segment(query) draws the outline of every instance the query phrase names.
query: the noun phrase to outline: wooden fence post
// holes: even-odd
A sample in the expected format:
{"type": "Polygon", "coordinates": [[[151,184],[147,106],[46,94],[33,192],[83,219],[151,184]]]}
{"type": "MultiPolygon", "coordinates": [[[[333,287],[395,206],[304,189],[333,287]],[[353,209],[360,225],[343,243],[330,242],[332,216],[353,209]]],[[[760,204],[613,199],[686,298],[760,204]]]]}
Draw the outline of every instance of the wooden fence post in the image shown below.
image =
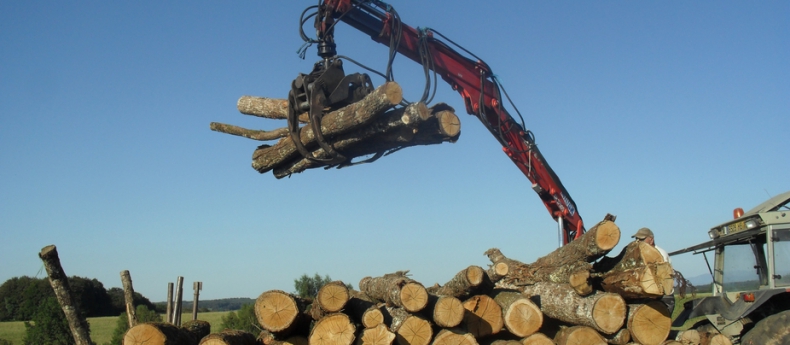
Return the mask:
{"type": "Polygon", "coordinates": [[[194,296],[193,301],[192,320],[197,320],[198,309],[199,297],[199,291],[202,290],[202,282],[193,282],[193,284],[194,296]]]}
{"type": "Polygon", "coordinates": [[[174,284],[171,282],[169,282],[168,285],[166,311],[166,322],[172,324],[173,324],[173,294],[174,284]]]}
{"type": "Polygon", "coordinates": [[[124,270],[120,272],[122,284],[124,290],[124,294],[129,327],[130,328],[134,327],[137,323],[136,310],[133,302],[134,300],[134,291],[130,274],[129,270],[124,270]]]}

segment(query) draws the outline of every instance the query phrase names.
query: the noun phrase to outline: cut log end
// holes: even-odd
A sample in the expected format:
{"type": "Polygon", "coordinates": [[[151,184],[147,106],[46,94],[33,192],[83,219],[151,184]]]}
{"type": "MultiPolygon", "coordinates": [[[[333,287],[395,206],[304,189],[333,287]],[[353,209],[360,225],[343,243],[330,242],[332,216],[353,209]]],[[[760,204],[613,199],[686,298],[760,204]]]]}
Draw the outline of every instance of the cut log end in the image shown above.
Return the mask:
{"type": "Polygon", "coordinates": [[[365,329],[362,333],[360,340],[363,345],[388,345],[392,344],[395,338],[395,334],[390,331],[384,324],[380,324],[375,327],[365,329]]]}
{"type": "Polygon", "coordinates": [[[347,315],[340,313],[335,313],[324,317],[320,320],[316,322],[310,333],[308,340],[309,344],[314,345],[351,345],[355,338],[355,328],[347,315]]]}
{"type": "Polygon", "coordinates": [[[466,270],[466,277],[469,282],[471,286],[477,286],[481,284],[484,280],[485,275],[485,271],[479,266],[473,266],[469,266],[466,270]]]}
{"type": "Polygon", "coordinates": [[[384,323],[384,315],[379,307],[371,307],[364,312],[361,319],[362,325],[367,328],[372,328],[384,323]]]}
{"type": "Polygon", "coordinates": [[[503,262],[499,262],[499,263],[494,264],[492,268],[495,274],[500,276],[504,276],[508,274],[509,272],[509,267],[507,264],[503,262]]]}
{"type": "Polygon", "coordinates": [[[477,295],[467,300],[463,303],[464,307],[467,311],[464,316],[464,322],[466,329],[476,337],[481,337],[498,333],[502,329],[504,325],[502,309],[492,298],[485,295],[477,295]]]}
{"type": "Polygon", "coordinates": [[[596,324],[604,333],[611,334],[616,332],[623,326],[627,312],[627,306],[624,300],[620,295],[608,293],[596,300],[592,313],[593,320],[596,324]]]}
{"type": "Polygon", "coordinates": [[[439,126],[440,131],[445,135],[450,138],[455,137],[459,134],[461,129],[461,125],[460,120],[457,115],[450,111],[446,110],[437,113],[436,116],[438,120],[439,126]]]}
{"type": "Polygon", "coordinates": [[[619,227],[613,222],[609,221],[605,221],[599,225],[597,231],[596,236],[594,240],[597,246],[602,250],[610,250],[614,248],[618,243],[620,238],[621,233],[619,227]]]}
{"type": "Polygon", "coordinates": [[[665,341],[671,329],[671,319],[667,307],[662,302],[656,301],[652,301],[641,305],[631,305],[629,309],[628,322],[627,326],[631,334],[631,338],[636,342],[647,345],[655,345],[665,341]]]}
{"type": "Polygon", "coordinates": [[[385,88],[384,92],[389,103],[394,105],[400,103],[403,98],[403,93],[401,87],[397,83],[393,82],[388,82],[384,86],[385,88]]]}
{"type": "Polygon", "coordinates": [[[341,282],[332,282],[321,287],[318,292],[316,299],[323,310],[327,312],[337,312],[344,308],[350,297],[347,286],[341,282]]]}
{"type": "Polygon", "coordinates": [[[418,283],[411,282],[406,284],[401,288],[400,295],[401,302],[404,309],[410,312],[417,312],[425,308],[428,302],[428,293],[424,286],[418,283]]]}
{"type": "Polygon", "coordinates": [[[463,333],[457,330],[443,329],[438,332],[432,344],[433,345],[478,345],[477,341],[473,335],[469,333],[463,333]]]}
{"type": "Polygon", "coordinates": [[[504,323],[506,327],[510,332],[519,337],[525,337],[537,332],[543,323],[543,315],[538,306],[534,304],[531,300],[524,298],[513,302],[504,314],[504,323]]]}
{"type": "Polygon", "coordinates": [[[584,326],[572,326],[560,330],[555,337],[555,342],[559,345],[606,345],[607,343],[603,337],[598,332],[592,328],[584,326]]]}
{"type": "Polygon", "coordinates": [[[553,340],[542,333],[536,333],[522,339],[521,342],[522,345],[553,345],[555,344],[553,340]]]}
{"type": "Polygon", "coordinates": [[[441,327],[451,328],[459,325],[463,320],[465,310],[461,301],[457,298],[449,296],[443,296],[438,298],[433,313],[433,319],[436,324],[441,327]]]}
{"type": "MultiPolygon", "coordinates": [[[[227,329],[219,333],[210,334],[200,340],[200,345],[257,345],[256,337],[253,335],[244,331],[227,329]]],[[[150,343],[154,345],[159,343],[150,343]]]]}
{"type": "Polygon", "coordinates": [[[278,332],[286,329],[293,324],[300,312],[295,300],[288,294],[282,291],[275,290],[271,290],[260,295],[256,301],[255,306],[255,313],[259,323],[266,329],[272,332],[278,332]]]}
{"type": "Polygon", "coordinates": [[[398,345],[428,345],[433,337],[433,331],[431,325],[428,321],[416,316],[412,316],[405,319],[402,324],[398,329],[396,333],[397,334],[396,338],[398,345]]]}

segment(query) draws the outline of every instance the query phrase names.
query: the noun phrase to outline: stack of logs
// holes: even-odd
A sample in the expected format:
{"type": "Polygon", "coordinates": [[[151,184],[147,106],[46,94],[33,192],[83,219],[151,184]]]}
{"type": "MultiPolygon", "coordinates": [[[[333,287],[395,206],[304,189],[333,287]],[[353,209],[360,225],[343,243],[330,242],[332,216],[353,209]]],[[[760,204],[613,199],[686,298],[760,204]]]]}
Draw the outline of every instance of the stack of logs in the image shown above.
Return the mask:
{"type": "Polygon", "coordinates": [[[207,336],[199,344],[250,345],[254,344],[273,345],[460,345],[495,344],[499,345],[570,344],[673,344],[667,340],[671,323],[668,307],[658,299],[673,291],[672,268],[655,248],[641,241],[630,242],[616,258],[604,256],[619,243],[620,231],[612,216],[608,216],[579,238],[530,264],[508,258],[497,249],[490,249],[485,254],[491,261],[490,267],[470,266],[460,271],[446,284],[427,287],[409,277],[406,271],[364,278],[359,283],[359,291],[350,289],[342,282],[332,282],[322,287],[314,298],[307,299],[279,290],[264,291],[256,300],[255,311],[261,332],[257,335],[231,330],[207,336]]]}
{"type": "MultiPolygon", "coordinates": [[[[306,124],[297,129],[293,136],[287,125],[271,130],[252,130],[232,125],[214,122],[209,125],[212,130],[262,141],[279,140],[272,145],[263,144],[253,152],[252,167],[262,174],[271,171],[277,179],[313,168],[345,167],[359,162],[353,162],[356,157],[373,156],[361,162],[369,162],[406,147],[456,141],[460,134],[460,121],[450,106],[440,103],[430,108],[419,102],[397,107],[403,102],[402,90],[396,82],[386,82],[359,101],[336,110],[326,109],[318,125],[311,123],[307,113],[296,116],[299,123],[306,124]],[[300,143],[308,154],[303,154],[299,148],[300,143]],[[294,142],[293,137],[298,137],[299,142],[294,142]]],[[[243,114],[273,119],[283,120],[288,118],[288,101],[283,99],[243,96],[237,102],[237,109],[243,114]]]]}

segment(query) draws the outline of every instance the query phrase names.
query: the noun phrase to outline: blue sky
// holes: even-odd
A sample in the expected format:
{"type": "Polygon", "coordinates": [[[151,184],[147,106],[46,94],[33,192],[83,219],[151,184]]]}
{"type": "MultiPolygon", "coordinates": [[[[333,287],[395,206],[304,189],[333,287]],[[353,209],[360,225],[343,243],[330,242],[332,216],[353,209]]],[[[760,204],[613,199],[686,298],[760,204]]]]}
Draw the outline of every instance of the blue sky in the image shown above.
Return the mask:
{"type": "MultiPolygon", "coordinates": [[[[487,265],[483,252],[495,246],[511,257],[529,263],[557,247],[556,226],[526,180],[476,118],[465,114],[461,98],[443,83],[435,99],[455,106],[463,124],[458,143],[407,149],[368,165],[339,170],[314,170],[282,180],[252,170],[249,159],[258,142],[209,131],[210,121],[263,129],[283,128],[284,122],[240,115],[234,105],[242,94],[285,98],[292,80],[317,60],[314,46],[302,61],[295,52],[302,45],[296,28],[301,11],[316,1],[263,1],[215,2],[0,1],[0,281],[20,275],[45,277],[37,252],[46,245],[57,244],[66,274],[100,279],[107,288],[120,285],[119,271],[130,269],[136,290],[157,302],[165,299],[167,283],[183,275],[187,289],[192,281],[204,282],[203,298],[253,297],[269,289],[293,290],[293,280],[302,274],[327,274],[357,286],[360,279],[406,269],[425,285],[442,284],[467,265],[487,265]]],[[[708,228],[731,218],[733,207],[751,208],[771,196],[790,190],[790,155],[786,146],[790,116],[790,3],[779,1],[737,2],[499,1],[495,2],[391,0],[406,25],[431,27],[483,58],[500,78],[534,134],[540,149],[567,187],[588,227],[612,212],[623,232],[618,252],[640,226],[654,229],[658,244],[670,252],[706,240],[708,228]]],[[[336,32],[339,52],[383,71],[387,49],[341,23],[336,32]]],[[[402,57],[396,60],[395,76],[409,99],[419,99],[424,83],[420,66],[402,57]]],[[[689,277],[707,273],[702,257],[686,255],[672,259],[675,267],[689,277]]],[[[347,63],[346,72],[358,72],[347,63]]]]}

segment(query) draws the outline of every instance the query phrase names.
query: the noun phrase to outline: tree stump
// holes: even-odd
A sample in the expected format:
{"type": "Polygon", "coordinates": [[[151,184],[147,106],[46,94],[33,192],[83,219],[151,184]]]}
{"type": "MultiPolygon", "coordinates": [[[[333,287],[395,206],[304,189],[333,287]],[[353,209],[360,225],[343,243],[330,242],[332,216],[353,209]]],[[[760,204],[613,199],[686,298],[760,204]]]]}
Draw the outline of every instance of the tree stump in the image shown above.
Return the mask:
{"type": "Polygon", "coordinates": [[[564,327],[558,332],[554,339],[557,345],[605,345],[607,344],[604,338],[595,330],[589,327],[583,326],[564,327]]]}
{"type": "Polygon", "coordinates": [[[309,345],[351,345],[355,338],[355,328],[348,315],[341,313],[334,313],[326,316],[316,322],[313,327],[308,338],[309,345]]]}
{"type": "Polygon", "coordinates": [[[202,345],[257,345],[256,337],[249,333],[239,330],[226,329],[219,333],[213,333],[208,335],[201,340],[199,344],[202,345]]]}
{"type": "Polygon", "coordinates": [[[374,327],[364,329],[360,338],[362,345],[391,345],[395,338],[395,334],[388,329],[387,326],[382,323],[374,327]]]}
{"type": "Polygon", "coordinates": [[[538,306],[520,292],[508,290],[494,290],[490,295],[498,304],[502,308],[503,314],[503,322],[507,330],[518,337],[522,338],[530,335],[538,331],[543,322],[543,314],[538,306]]]}
{"type": "Polygon", "coordinates": [[[194,341],[185,329],[176,326],[171,324],[163,323],[143,323],[135,326],[129,329],[124,336],[123,341],[123,345],[193,345],[194,341]]]}
{"type": "Polygon", "coordinates": [[[386,309],[391,317],[391,321],[390,330],[396,334],[396,342],[400,345],[427,345],[430,343],[433,333],[430,322],[401,308],[393,307],[387,307],[386,309]]]}
{"type": "Polygon", "coordinates": [[[671,328],[671,320],[668,309],[662,302],[656,301],[651,301],[644,304],[632,304],[628,306],[628,312],[627,327],[631,334],[632,340],[644,345],[657,345],[666,340],[671,328]]]}
{"type": "Polygon", "coordinates": [[[521,342],[522,345],[553,345],[555,344],[553,340],[542,333],[535,333],[531,335],[522,339],[521,342]]]}
{"type": "Polygon", "coordinates": [[[425,308],[428,302],[428,293],[423,285],[407,277],[406,275],[408,271],[401,271],[374,278],[370,277],[362,278],[359,284],[360,290],[372,298],[376,299],[389,305],[401,307],[410,312],[417,312],[425,308]]]}
{"type": "Polygon", "coordinates": [[[463,306],[467,311],[464,316],[464,324],[467,331],[477,338],[483,337],[499,333],[504,324],[502,309],[493,298],[486,295],[476,295],[463,302],[463,306]]]}
{"type": "Polygon", "coordinates": [[[297,328],[304,325],[308,315],[305,314],[307,301],[280,290],[271,290],[261,294],[256,300],[255,307],[255,311],[256,317],[260,325],[265,329],[275,334],[279,337],[284,337],[288,335],[297,328]]]}
{"type": "Polygon", "coordinates": [[[602,333],[611,334],[619,330],[624,324],[626,313],[626,303],[618,294],[599,292],[586,297],[579,296],[568,284],[542,283],[537,284],[523,287],[522,291],[534,300],[538,298],[537,302],[543,314],[552,318],[575,325],[589,326],[602,333]]]}

